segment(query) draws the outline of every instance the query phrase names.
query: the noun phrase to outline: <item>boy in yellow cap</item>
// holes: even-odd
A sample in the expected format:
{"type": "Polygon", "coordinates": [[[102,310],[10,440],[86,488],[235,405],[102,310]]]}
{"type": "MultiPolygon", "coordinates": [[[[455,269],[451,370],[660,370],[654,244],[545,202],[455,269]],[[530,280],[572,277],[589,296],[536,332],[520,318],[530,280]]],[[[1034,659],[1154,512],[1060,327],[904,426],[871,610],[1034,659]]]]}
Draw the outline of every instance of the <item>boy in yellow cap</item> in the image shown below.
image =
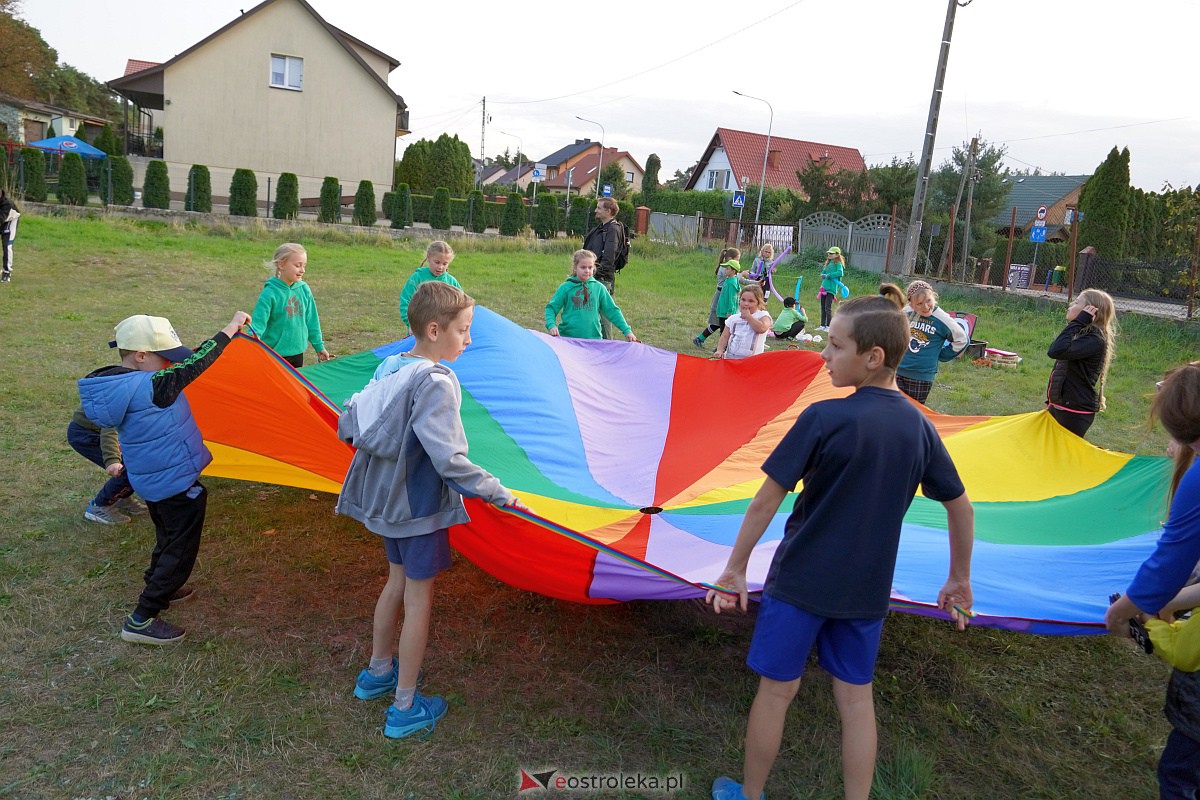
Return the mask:
{"type": "Polygon", "coordinates": [[[250,316],[240,310],[222,330],[201,344],[195,352],[183,346],[167,318],[137,314],[118,323],[111,346],[118,348],[121,364],[99,368],[78,382],[83,411],[97,426],[116,429],[129,481],[135,491],[145,500],[156,531],[156,542],[136,609],[126,617],[121,632],[122,640],[159,646],[183,639],[185,630],[158,617],[161,611],[193,596],[186,584],[198,555],[208,493],[198,479],[201,472],[212,460],[182,390],[211,365],[250,316]]]}

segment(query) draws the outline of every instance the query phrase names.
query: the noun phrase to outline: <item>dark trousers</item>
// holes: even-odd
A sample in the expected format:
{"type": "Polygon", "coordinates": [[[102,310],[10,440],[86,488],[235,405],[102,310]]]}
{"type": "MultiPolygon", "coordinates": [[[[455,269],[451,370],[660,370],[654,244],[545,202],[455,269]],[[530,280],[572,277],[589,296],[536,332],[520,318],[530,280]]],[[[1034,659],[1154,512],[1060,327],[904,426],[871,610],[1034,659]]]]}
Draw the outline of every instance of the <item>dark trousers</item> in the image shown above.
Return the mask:
{"type": "MultiPolygon", "coordinates": [[[[67,440],[71,447],[84,457],[104,469],[105,465],[100,444],[100,434],[71,421],[67,429],[67,440]]],[[[97,506],[105,507],[111,505],[120,499],[130,496],[133,490],[124,471],[116,477],[110,476],[92,502],[97,506]]]]}
{"type": "Polygon", "coordinates": [[[833,293],[827,291],[820,295],[821,315],[821,326],[827,327],[831,324],[832,309],[834,297],[833,293]]]}
{"type": "Polygon", "coordinates": [[[1157,769],[1160,792],[1160,800],[1196,800],[1200,791],[1200,743],[1173,729],[1169,735],[1157,769]]]}
{"type": "Polygon", "coordinates": [[[806,323],[802,321],[796,321],[785,333],[776,333],[774,338],[790,339],[794,339],[802,333],[805,327],[806,323]]]}
{"type": "MultiPolygon", "coordinates": [[[[605,276],[595,275],[595,278],[607,288],[615,301],[615,275],[611,276],[605,276]]],[[[600,320],[603,339],[611,339],[611,322],[601,313],[600,320]]]]}
{"type": "Polygon", "coordinates": [[[898,387],[901,391],[913,399],[920,403],[925,404],[932,387],[934,381],[926,381],[911,379],[897,374],[896,379],[898,387]]]}
{"type": "Polygon", "coordinates": [[[291,356],[282,356],[282,358],[294,368],[299,369],[303,367],[304,357],[304,353],[291,356]]]}
{"type": "Polygon", "coordinates": [[[153,617],[170,605],[170,596],[185,584],[194,568],[200,547],[201,535],[206,512],[207,492],[198,481],[190,489],[160,501],[147,501],[149,515],[155,526],[156,542],[149,566],[144,574],[145,587],[139,598],[136,613],[144,618],[153,617]]]}
{"type": "Polygon", "coordinates": [[[1095,413],[1076,413],[1051,407],[1047,407],[1050,414],[1059,425],[1083,439],[1095,420],[1095,413]]]}

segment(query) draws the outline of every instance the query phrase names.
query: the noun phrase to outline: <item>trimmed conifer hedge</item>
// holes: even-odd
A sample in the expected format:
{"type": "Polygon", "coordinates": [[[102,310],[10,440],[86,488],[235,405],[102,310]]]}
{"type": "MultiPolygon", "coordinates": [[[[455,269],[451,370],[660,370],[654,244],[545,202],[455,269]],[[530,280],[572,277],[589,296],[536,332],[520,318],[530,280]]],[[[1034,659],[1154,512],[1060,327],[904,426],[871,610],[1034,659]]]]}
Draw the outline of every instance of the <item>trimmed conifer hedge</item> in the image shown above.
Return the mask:
{"type": "Polygon", "coordinates": [[[206,165],[193,164],[189,170],[187,190],[185,198],[185,210],[203,213],[212,213],[212,200],[211,177],[210,171],[206,165]]]}
{"type": "Polygon", "coordinates": [[[23,193],[26,200],[34,202],[45,202],[48,193],[48,189],[45,175],[46,164],[43,152],[35,148],[22,148],[20,155],[23,171],[23,193]]]}
{"type": "Polygon", "coordinates": [[[168,172],[166,162],[159,160],[152,160],[148,163],[145,175],[142,196],[142,204],[144,208],[169,209],[170,205],[170,189],[168,172]]]}
{"type": "Polygon", "coordinates": [[[521,194],[514,192],[509,194],[505,206],[500,226],[501,235],[514,236],[519,235],[524,229],[526,225],[525,206],[521,194]]]}
{"type": "Polygon", "coordinates": [[[341,187],[338,178],[331,176],[326,176],[323,181],[320,193],[320,201],[318,221],[324,223],[341,223],[341,187]]]}
{"type": "Polygon", "coordinates": [[[276,219],[297,219],[299,211],[299,199],[298,176],[293,173],[286,172],[280,174],[272,215],[276,219]]]}
{"type": "Polygon", "coordinates": [[[59,173],[59,180],[57,192],[59,204],[78,206],[87,204],[88,195],[86,175],[82,157],[77,153],[67,153],[63,155],[59,173]]]}
{"type": "Polygon", "coordinates": [[[354,224],[365,227],[373,226],[378,218],[375,202],[375,194],[372,181],[367,180],[361,180],[356,192],[352,218],[354,224]]]}
{"type": "Polygon", "coordinates": [[[539,194],[536,208],[534,212],[534,220],[533,227],[539,238],[548,239],[556,238],[560,225],[561,210],[559,205],[561,198],[549,192],[539,194]]]}
{"type": "Polygon", "coordinates": [[[398,228],[411,227],[413,222],[413,206],[410,188],[407,183],[398,183],[396,187],[390,218],[392,228],[398,228]]]}
{"type": "Polygon", "coordinates": [[[229,215],[236,216],[257,217],[257,179],[255,174],[252,170],[245,168],[236,168],[232,177],[230,186],[229,203],[229,215]]]}
{"type": "Polygon", "coordinates": [[[486,214],[484,196],[482,190],[472,190],[466,198],[467,214],[464,227],[471,232],[482,233],[486,227],[486,214]]]}
{"type": "Polygon", "coordinates": [[[430,204],[429,221],[430,226],[436,230],[447,230],[451,229],[450,202],[449,188],[440,187],[435,190],[430,204]]]}

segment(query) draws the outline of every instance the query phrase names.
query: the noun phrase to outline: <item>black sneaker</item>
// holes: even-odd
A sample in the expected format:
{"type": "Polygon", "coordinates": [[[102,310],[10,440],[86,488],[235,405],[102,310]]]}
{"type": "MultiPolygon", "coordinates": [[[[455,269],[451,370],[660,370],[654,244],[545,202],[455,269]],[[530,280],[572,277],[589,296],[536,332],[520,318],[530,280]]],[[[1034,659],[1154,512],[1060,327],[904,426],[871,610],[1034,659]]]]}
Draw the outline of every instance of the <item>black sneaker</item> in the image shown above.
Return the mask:
{"type": "Polygon", "coordinates": [[[178,604],[192,600],[195,596],[195,591],[190,585],[186,584],[177,590],[170,596],[168,607],[172,607],[178,604]]]}
{"type": "Polygon", "coordinates": [[[178,626],[156,617],[139,624],[134,623],[131,614],[125,618],[120,636],[123,641],[153,645],[164,645],[177,642],[185,637],[185,630],[178,626]]]}

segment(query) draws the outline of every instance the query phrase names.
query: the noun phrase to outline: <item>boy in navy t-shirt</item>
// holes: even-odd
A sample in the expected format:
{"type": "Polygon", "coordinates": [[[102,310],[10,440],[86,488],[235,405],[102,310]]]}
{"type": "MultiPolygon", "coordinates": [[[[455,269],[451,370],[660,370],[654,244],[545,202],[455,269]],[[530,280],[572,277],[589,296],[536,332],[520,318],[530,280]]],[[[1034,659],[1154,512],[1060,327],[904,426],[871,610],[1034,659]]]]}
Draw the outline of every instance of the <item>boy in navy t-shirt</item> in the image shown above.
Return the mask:
{"type": "Polygon", "coordinates": [[[973,540],[973,510],[955,468],[935,429],[896,385],[895,372],[909,340],[908,322],[889,299],[867,296],[844,302],[832,321],[823,355],[833,386],[856,388],[850,397],[814,403],[799,418],[763,466],[767,478],[749,506],[723,574],[715,582],[729,592],[709,591],[707,598],[717,612],[747,606],[746,572],[750,555],[788,493],[804,482],[769,570],[747,662],[761,679],[748,721],[743,785],[722,776],[712,785],[715,799],[760,798],[780,744],[787,710],[797,691],[809,651],[817,644],[820,666],[832,675],[835,701],[841,717],[845,797],[867,799],[874,774],[877,736],[871,683],[884,619],[887,613],[902,521],[919,485],[925,496],[943,503],[949,517],[950,573],[937,602],[964,629],[971,609],[970,563],[973,540]]]}

